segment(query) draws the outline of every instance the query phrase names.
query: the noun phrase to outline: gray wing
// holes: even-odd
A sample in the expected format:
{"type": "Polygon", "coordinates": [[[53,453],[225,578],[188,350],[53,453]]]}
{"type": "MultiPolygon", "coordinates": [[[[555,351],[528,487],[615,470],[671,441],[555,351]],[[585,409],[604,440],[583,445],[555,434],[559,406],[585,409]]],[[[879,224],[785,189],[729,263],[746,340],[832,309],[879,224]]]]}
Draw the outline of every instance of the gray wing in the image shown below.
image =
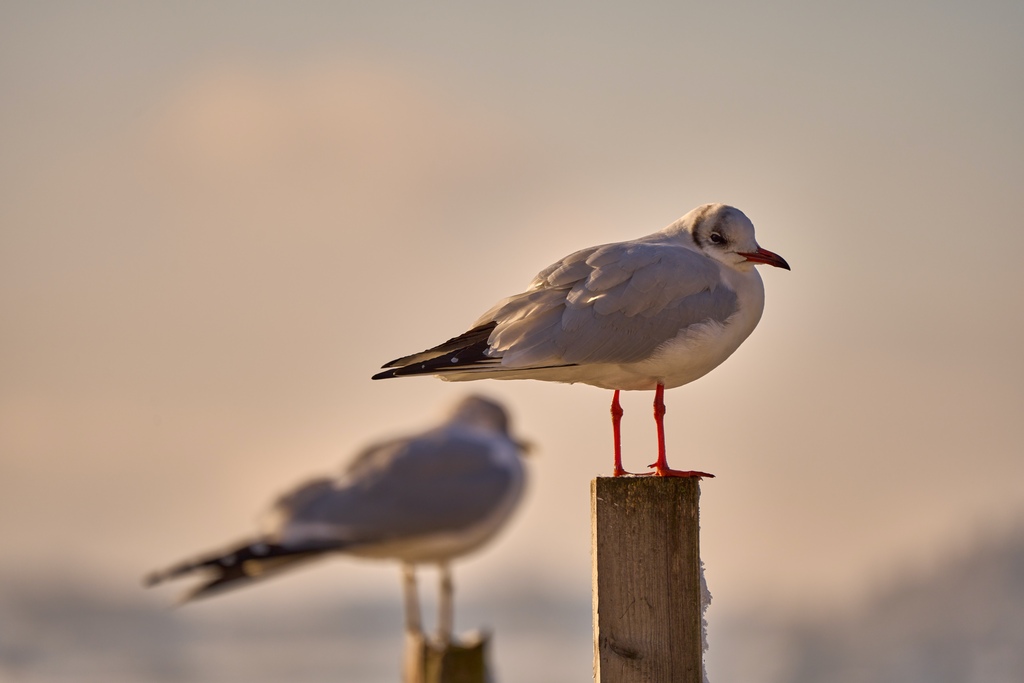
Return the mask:
{"type": "Polygon", "coordinates": [[[332,536],[344,545],[393,540],[465,529],[482,520],[501,505],[514,484],[513,474],[489,458],[490,441],[476,435],[440,429],[415,438],[395,440],[368,448],[351,463],[343,478],[332,484],[316,482],[277,502],[288,506],[286,527],[312,525],[329,529],[332,536]]]}
{"type": "Polygon", "coordinates": [[[721,284],[718,266],[703,255],[669,241],[638,241],[600,246],[576,252],[539,273],[526,293],[508,298],[489,311],[477,322],[497,321],[489,340],[491,355],[501,356],[504,368],[589,363],[628,363],[646,359],[662,344],[690,326],[710,321],[723,322],[738,309],[736,293],[721,284]]]}

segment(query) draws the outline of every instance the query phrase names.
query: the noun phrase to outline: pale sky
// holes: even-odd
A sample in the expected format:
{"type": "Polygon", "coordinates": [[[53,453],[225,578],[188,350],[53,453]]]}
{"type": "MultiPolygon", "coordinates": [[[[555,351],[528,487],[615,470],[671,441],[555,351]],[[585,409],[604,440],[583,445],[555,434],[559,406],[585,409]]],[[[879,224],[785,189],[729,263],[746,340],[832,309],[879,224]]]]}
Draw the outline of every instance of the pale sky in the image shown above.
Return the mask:
{"type": "MultiPolygon", "coordinates": [[[[768,301],[761,324],[735,355],[703,380],[666,393],[670,463],[719,475],[702,486],[702,549],[717,610],[781,603],[802,606],[848,602],[908,563],[921,563],[1024,516],[1024,303],[1024,231],[1024,6],[1017,2],[922,2],[653,4],[517,3],[513,5],[291,2],[0,4],[0,533],[0,576],[76,575],[130,595],[149,569],[248,534],[269,499],[305,476],[331,471],[369,441],[428,425],[455,397],[477,390],[507,403],[519,432],[538,444],[526,506],[502,538],[464,568],[466,591],[484,592],[496,583],[540,582],[585,595],[590,589],[589,480],[612,469],[607,390],[532,382],[369,381],[381,363],[459,334],[494,302],[525,287],[536,272],[574,249],[650,234],[705,201],[731,202],[753,219],[761,245],[786,257],[794,270],[763,272],[768,301]]],[[[397,591],[396,572],[353,561],[269,587],[259,596],[308,595],[349,576],[338,592],[397,591]]],[[[655,456],[649,393],[624,396],[626,466],[639,469],[655,456]]]]}

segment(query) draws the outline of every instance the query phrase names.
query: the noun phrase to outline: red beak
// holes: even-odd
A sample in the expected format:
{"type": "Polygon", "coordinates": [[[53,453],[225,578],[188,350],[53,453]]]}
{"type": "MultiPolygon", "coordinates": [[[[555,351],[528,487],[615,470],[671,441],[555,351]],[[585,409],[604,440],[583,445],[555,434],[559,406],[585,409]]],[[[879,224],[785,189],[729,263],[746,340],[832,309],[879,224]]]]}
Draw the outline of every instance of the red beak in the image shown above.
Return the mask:
{"type": "Polygon", "coordinates": [[[770,251],[759,247],[757,251],[751,253],[737,252],[749,261],[755,263],[760,263],[782,268],[787,270],[791,270],[789,264],[780,256],[770,251]]]}

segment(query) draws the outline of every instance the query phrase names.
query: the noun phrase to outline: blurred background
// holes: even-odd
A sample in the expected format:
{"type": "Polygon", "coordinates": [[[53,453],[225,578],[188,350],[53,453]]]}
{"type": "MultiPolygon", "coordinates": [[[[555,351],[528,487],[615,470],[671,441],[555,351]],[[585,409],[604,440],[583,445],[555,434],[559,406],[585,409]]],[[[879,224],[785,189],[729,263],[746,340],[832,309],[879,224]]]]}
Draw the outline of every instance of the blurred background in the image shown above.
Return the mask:
{"type": "MultiPolygon", "coordinates": [[[[648,235],[705,201],[734,203],[754,220],[761,245],[785,256],[794,271],[763,270],[768,303],[760,327],[728,362],[696,383],[667,392],[671,464],[717,474],[702,485],[702,552],[710,588],[708,673],[711,681],[1019,681],[1024,673],[1024,302],[1024,40],[1024,5],[1018,2],[549,3],[117,2],[0,2],[0,537],[0,679],[15,681],[394,681],[399,676],[399,576],[396,566],[342,558],[245,591],[173,610],[174,588],[144,591],[139,577],[155,568],[247,535],[271,498],[308,475],[331,472],[367,442],[427,426],[454,397],[476,389],[508,404],[518,432],[538,445],[526,506],[495,544],[455,568],[458,628],[492,628],[494,669],[500,681],[583,681],[591,679],[589,480],[611,472],[609,391],[527,382],[448,384],[431,378],[370,382],[381,363],[459,334],[494,302],[525,287],[537,271],[576,248],[648,235]]],[[[647,392],[623,396],[626,468],[640,469],[654,458],[655,438],[647,392]]]]}

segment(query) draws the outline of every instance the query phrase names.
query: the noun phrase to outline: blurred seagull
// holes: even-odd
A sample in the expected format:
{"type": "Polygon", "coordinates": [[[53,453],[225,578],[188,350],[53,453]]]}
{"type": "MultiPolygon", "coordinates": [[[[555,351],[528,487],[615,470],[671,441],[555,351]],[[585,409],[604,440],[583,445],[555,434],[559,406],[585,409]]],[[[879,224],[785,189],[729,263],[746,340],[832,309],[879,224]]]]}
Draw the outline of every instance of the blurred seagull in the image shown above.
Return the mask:
{"type": "Polygon", "coordinates": [[[764,287],[754,264],[766,264],[790,270],[784,258],[757,245],[753,223],[738,209],[722,204],[708,204],[698,207],[659,232],[635,240],[592,247],[575,252],[539,272],[526,291],[503,300],[481,316],[468,331],[426,351],[390,361],[373,380],[430,373],[452,381],[484,379],[532,379],[570,383],[580,382],[614,391],[611,407],[614,445],[614,476],[628,474],[621,466],[619,390],[655,390],[654,409],[658,438],[658,455],[653,474],[664,476],[714,476],[702,472],[673,470],[666,463],[663,389],[681,386],[702,377],[729,357],[756,327],[764,308],[764,287]]]}
{"type": "Polygon", "coordinates": [[[336,552],[364,557],[394,559],[402,563],[407,632],[422,632],[414,565],[430,562],[439,566],[440,584],[438,640],[444,644],[450,640],[453,623],[452,588],[449,562],[480,547],[497,533],[519,503],[525,483],[525,471],[520,457],[527,448],[509,435],[509,417],[500,403],[478,396],[470,396],[458,402],[444,423],[424,433],[379,443],[362,451],[337,478],[316,478],[281,496],[272,506],[268,527],[254,538],[149,575],[143,581],[150,586],[185,575],[204,574],[206,580],[183,596],[183,602],[252,582],[336,552]]]}

